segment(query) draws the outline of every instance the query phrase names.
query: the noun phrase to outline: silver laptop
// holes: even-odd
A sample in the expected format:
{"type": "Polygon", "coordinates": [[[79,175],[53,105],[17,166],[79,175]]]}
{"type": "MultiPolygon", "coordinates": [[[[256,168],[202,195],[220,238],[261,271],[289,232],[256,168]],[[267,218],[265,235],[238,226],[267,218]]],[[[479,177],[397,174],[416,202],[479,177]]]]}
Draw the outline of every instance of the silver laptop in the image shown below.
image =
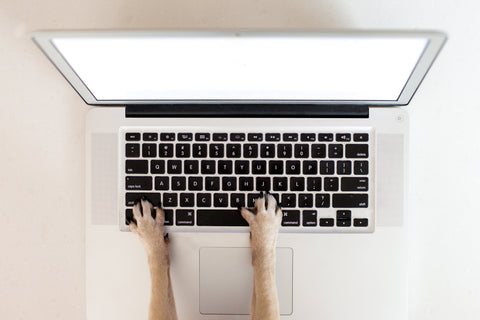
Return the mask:
{"type": "Polygon", "coordinates": [[[89,111],[86,121],[86,284],[88,319],[147,319],[149,288],[149,276],[144,251],[136,238],[128,231],[134,201],[144,196],[165,209],[167,229],[171,238],[172,279],[179,317],[183,319],[247,319],[252,285],[248,226],[239,213],[238,207],[251,206],[262,190],[273,194],[282,208],[283,218],[277,247],[277,281],[282,319],[407,319],[406,184],[408,145],[408,114],[400,106],[408,104],[444,43],[446,35],[436,32],[294,32],[220,31],[72,32],[35,32],[33,39],[87,104],[97,106],[89,111]]]}

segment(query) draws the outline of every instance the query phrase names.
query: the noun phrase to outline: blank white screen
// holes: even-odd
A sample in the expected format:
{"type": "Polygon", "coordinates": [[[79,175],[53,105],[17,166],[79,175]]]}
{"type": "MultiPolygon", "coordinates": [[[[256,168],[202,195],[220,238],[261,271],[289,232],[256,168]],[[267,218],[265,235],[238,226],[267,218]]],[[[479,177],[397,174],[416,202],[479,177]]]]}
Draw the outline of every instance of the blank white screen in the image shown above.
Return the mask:
{"type": "Polygon", "coordinates": [[[245,99],[264,100],[397,100],[429,40],[422,38],[349,37],[293,36],[276,37],[260,36],[237,37],[231,36],[199,37],[156,37],[58,38],[52,40],[55,46],[74,70],[97,100],[161,100],[168,99],[185,100],[210,99],[229,100],[245,99]]]}

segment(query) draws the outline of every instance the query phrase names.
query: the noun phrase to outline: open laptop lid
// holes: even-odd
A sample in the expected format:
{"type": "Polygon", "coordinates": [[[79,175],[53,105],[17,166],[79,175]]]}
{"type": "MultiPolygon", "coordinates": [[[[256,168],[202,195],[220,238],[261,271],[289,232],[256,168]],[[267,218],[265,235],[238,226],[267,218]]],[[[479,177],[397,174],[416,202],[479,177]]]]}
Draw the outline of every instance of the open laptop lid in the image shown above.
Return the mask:
{"type": "Polygon", "coordinates": [[[265,31],[130,31],[58,31],[33,33],[32,38],[85,101],[89,105],[142,105],[182,103],[194,104],[285,103],[324,105],[373,105],[392,106],[408,104],[434,60],[446,39],[444,34],[437,32],[350,31],[346,32],[265,31]]]}

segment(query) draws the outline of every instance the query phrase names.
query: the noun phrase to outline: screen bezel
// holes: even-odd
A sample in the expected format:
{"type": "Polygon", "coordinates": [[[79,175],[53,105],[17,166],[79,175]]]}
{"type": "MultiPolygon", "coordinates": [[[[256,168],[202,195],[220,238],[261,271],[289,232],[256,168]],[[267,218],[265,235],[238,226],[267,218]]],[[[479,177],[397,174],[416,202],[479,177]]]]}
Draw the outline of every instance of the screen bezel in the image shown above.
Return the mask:
{"type": "Polygon", "coordinates": [[[409,103],[441,49],[446,39],[446,35],[440,32],[431,31],[307,31],[210,31],[53,31],[37,32],[32,34],[32,38],[35,42],[82,98],[88,105],[109,106],[173,104],[175,103],[188,104],[279,104],[352,105],[385,106],[401,106],[409,103]],[[246,37],[252,36],[271,37],[287,36],[302,37],[355,37],[424,38],[428,39],[427,44],[421,56],[397,100],[283,100],[263,99],[259,100],[243,99],[217,100],[210,99],[188,100],[171,99],[153,100],[97,100],[53,44],[52,40],[56,38],[117,37],[153,37],[151,36],[174,37],[208,37],[223,36],[246,37]]]}

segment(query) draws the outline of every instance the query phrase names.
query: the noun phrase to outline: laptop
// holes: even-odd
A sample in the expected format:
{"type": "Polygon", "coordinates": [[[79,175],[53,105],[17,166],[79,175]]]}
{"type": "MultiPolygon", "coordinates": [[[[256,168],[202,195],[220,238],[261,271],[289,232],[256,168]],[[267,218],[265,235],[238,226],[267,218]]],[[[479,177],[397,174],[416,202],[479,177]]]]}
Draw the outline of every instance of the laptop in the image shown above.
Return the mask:
{"type": "Polygon", "coordinates": [[[408,113],[401,107],[409,103],[445,42],[445,34],[430,31],[55,31],[34,33],[31,37],[86,103],[93,106],[86,118],[86,303],[88,319],[147,319],[150,285],[146,257],[138,240],[128,231],[134,201],[143,195],[166,210],[166,230],[171,240],[171,273],[178,313],[180,319],[248,319],[253,277],[251,264],[248,226],[239,213],[238,207],[251,207],[261,191],[272,193],[282,208],[283,219],[277,245],[277,285],[282,319],[408,319],[406,198],[408,143],[408,113]]]}

